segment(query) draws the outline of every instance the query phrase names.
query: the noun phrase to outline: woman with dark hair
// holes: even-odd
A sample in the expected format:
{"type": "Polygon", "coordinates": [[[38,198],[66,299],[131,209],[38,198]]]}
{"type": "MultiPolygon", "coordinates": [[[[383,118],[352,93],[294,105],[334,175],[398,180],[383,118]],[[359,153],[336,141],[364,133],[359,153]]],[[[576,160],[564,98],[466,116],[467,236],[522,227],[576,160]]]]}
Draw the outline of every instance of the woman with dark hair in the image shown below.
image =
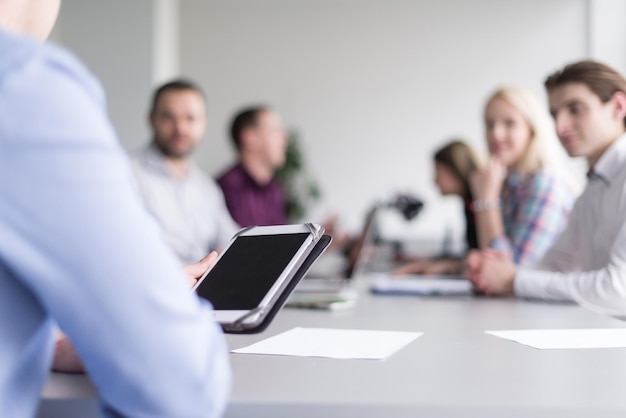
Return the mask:
{"type": "MultiPolygon", "coordinates": [[[[434,153],[435,183],[443,196],[454,195],[464,200],[464,213],[466,224],[466,244],[468,250],[478,248],[478,243],[474,215],[471,209],[471,205],[473,201],[469,180],[472,173],[481,168],[481,163],[477,153],[471,146],[460,140],[454,140],[434,153]]],[[[462,272],[462,258],[442,257],[441,258],[423,259],[411,262],[397,269],[396,274],[454,274],[462,272]]]]}

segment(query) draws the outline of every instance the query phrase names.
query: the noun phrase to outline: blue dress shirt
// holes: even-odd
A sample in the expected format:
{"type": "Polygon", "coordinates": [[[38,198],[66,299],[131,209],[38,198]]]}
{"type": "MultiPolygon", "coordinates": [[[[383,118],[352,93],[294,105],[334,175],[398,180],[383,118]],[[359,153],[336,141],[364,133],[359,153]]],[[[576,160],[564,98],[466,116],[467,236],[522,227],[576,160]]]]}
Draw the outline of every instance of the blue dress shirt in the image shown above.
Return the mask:
{"type": "Polygon", "coordinates": [[[106,114],[103,93],[98,83],[74,57],[57,47],[0,30],[0,417],[33,417],[50,367],[56,323],[71,338],[98,390],[104,416],[155,417],[209,417],[221,415],[230,389],[230,370],[224,338],[213,319],[210,306],[193,295],[177,258],[163,241],[157,225],[146,212],[134,187],[128,161],[116,138],[106,114]]]}

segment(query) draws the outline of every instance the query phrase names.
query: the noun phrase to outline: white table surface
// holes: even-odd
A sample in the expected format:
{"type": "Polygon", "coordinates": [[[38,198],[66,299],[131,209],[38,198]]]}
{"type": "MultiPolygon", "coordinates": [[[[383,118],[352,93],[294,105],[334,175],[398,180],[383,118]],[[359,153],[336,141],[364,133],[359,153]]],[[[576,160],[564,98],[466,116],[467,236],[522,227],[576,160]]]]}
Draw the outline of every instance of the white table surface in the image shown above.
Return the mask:
{"type": "MultiPolygon", "coordinates": [[[[297,326],[308,327],[417,331],[425,334],[386,360],[344,360],[244,354],[230,354],[235,384],[226,417],[300,417],[512,417],[626,417],[626,349],[539,350],[485,334],[484,330],[574,328],[625,328],[626,323],[588,311],[573,305],[562,305],[507,299],[459,297],[374,296],[363,290],[354,309],[338,312],[284,309],[264,333],[255,335],[227,335],[230,349],[239,348],[297,326]]],[[[44,390],[38,418],[98,416],[94,389],[86,376],[53,374],[44,390]]]]}

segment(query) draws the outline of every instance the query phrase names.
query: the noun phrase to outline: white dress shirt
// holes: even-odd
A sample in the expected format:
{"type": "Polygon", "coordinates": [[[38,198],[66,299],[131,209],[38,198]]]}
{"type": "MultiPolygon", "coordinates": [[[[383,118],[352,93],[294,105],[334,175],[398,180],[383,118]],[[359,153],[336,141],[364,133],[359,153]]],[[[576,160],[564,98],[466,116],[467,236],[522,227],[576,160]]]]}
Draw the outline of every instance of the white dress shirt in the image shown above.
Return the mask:
{"type": "Polygon", "coordinates": [[[576,202],[567,225],[560,237],[538,265],[532,268],[520,268],[517,273],[514,285],[516,294],[522,297],[535,298],[559,301],[574,301],[590,309],[611,315],[622,316],[626,315],[626,135],[623,135],[602,155],[590,172],[589,181],[583,193],[576,202]]]}
{"type": "Polygon", "coordinates": [[[188,160],[188,174],[181,179],[175,177],[168,166],[162,152],[153,144],[131,156],[132,165],[141,195],[147,208],[160,223],[166,241],[179,257],[183,263],[188,264],[196,262],[212,251],[224,247],[239,228],[230,215],[220,188],[193,160],[188,160]]]}

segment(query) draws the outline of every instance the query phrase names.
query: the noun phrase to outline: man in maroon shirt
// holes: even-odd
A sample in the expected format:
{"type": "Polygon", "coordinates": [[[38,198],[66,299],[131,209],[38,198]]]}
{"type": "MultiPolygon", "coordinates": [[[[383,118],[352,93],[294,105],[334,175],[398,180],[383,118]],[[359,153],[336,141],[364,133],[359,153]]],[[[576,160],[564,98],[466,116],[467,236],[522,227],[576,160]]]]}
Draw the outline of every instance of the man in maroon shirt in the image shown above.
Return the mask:
{"type": "Polygon", "coordinates": [[[284,164],[285,160],[288,138],[280,116],[268,107],[261,106],[248,108],[238,113],[232,122],[231,135],[239,156],[239,161],[216,180],[224,192],[227,206],[234,220],[243,227],[253,225],[275,225],[287,223],[286,206],[282,185],[275,177],[276,170],[284,164]]]}

